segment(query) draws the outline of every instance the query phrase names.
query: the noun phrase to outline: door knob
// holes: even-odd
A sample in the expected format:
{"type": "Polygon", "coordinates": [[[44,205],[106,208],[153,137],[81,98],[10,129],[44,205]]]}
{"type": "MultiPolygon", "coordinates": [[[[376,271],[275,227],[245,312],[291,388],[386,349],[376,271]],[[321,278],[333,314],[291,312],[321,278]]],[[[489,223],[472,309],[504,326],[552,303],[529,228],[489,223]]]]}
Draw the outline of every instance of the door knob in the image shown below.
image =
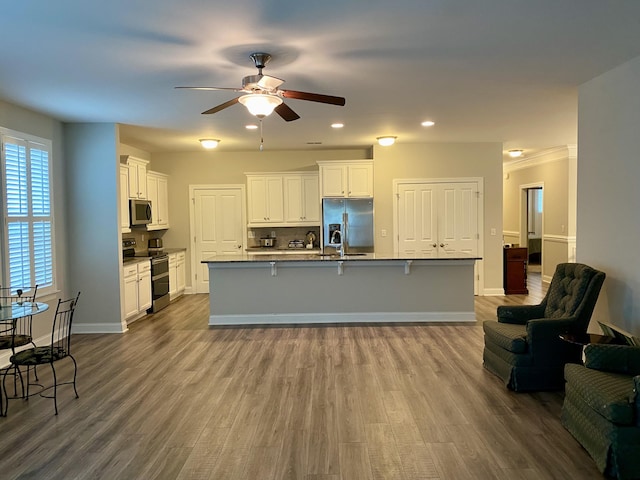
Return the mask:
{"type": "Polygon", "coordinates": [[[441,248],[445,248],[444,247],[448,246],[448,244],[442,243],[439,245],[441,248]]]}
{"type": "Polygon", "coordinates": [[[437,246],[436,242],[435,244],[434,242],[432,245],[433,248],[436,248],[437,246]]]}

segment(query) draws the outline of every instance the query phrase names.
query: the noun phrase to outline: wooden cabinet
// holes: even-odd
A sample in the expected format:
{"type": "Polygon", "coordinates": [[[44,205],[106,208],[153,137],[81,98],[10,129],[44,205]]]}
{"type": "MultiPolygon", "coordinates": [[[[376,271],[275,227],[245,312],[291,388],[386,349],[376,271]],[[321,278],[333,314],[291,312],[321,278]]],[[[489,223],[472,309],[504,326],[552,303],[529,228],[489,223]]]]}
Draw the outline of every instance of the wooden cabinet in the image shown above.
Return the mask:
{"type": "Polygon", "coordinates": [[[124,286],[124,313],[125,319],[132,321],[146,314],[147,310],[152,307],[151,274],[151,266],[149,261],[135,263],[124,266],[123,280],[124,286]]]}
{"type": "Polygon", "coordinates": [[[526,281],[527,277],[526,268],[527,270],[527,248],[503,248],[503,268],[504,272],[503,285],[505,294],[528,294],[527,283],[526,281]]]}
{"type": "Polygon", "coordinates": [[[315,226],[320,223],[320,208],[319,185],[319,179],[317,174],[301,174],[297,175],[286,175],[283,177],[284,193],[284,214],[286,224],[293,225],[310,225],[315,226]]]}
{"type": "Polygon", "coordinates": [[[147,169],[148,161],[127,155],[121,155],[121,163],[127,165],[129,172],[128,184],[129,186],[128,190],[129,198],[140,199],[147,199],[147,169]]]}
{"type": "Polygon", "coordinates": [[[185,287],[185,252],[174,253],[169,254],[169,292],[171,301],[184,293],[185,287]]]}
{"type": "Polygon", "coordinates": [[[151,201],[152,211],[152,222],[147,225],[147,230],[157,230],[169,228],[168,201],[168,176],[157,172],[147,171],[147,199],[151,201]]]}
{"type": "Polygon", "coordinates": [[[343,162],[327,161],[318,162],[320,169],[320,188],[322,197],[373,197],[373,162],[369,160],[343,162]]]}
{"type": "Polygon", "coordinates": [[[248,196],[248,222],[250,226],[261,226],[279,224],[284,224],[284,195],[282,175],[259,175],[247,174],[248,196]]]}
{"type": "Polygon", "coordinates": [[[125,165],[120,165],[119,196],[120,217],[121,233],[131,233],[130,224],[129,201],[128,189],[129,183],[129,168],[125,165]]]}

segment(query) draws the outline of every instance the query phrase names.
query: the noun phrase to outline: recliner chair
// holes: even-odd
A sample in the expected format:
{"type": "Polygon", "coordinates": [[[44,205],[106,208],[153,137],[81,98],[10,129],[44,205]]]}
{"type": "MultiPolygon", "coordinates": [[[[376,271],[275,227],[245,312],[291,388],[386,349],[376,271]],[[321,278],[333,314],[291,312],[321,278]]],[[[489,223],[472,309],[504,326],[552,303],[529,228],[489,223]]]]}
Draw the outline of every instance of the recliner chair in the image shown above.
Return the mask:
{"type": "Polygon", "coordinates": [[[564,386],[564,364],[569,363],[581,363],[582,347],[562,340],[559,336],[564,333],[585,333],[605,277],[604,273],[580,263],[561,263],[557,267],[546,295],[539,305],[500,306],[497,310],[498,321],[484,321],[485,345],[483,355],[483,364],[485,368],[500,377],[511,391],[561,390],[564,386]]]}

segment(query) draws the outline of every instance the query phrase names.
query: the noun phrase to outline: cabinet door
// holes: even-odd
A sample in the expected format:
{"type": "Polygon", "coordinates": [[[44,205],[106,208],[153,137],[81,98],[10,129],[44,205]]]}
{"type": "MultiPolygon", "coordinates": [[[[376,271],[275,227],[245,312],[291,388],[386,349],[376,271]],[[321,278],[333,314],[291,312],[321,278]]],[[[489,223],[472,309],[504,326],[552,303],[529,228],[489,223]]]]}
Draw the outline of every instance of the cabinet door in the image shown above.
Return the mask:
{"type": "Polygon", "coordinates": [[[373,197],[373,165],[369,164],[357,164],[355,165],[348,165],[347,169],[348,173],[348,187],[347,196],[352,197],[373,197]]]}
{"type": "Polygon", "coordinates": [[[134,273],[124,277],[124,315],[126,319],[138,313],[138,280],[137,269],[134,269],[134,273]]]}
{"type": "Polygon", "coordinates": [[[120,186],[119,197],[120,215],[121,233],[127,233],[131,232],[130,227],[129,200],[128,188],[129,186],[129,168],[124,165],[120,165],[120,180],[119,184],[120,186]]]}
{"type": "Polygon", "coordinates": [[[302,199],[303,211],[303,217],[305,222],[314,223],[320,223],[320,207],[319,184],[319,179],[317,175],[302,176],[302,189],[303,195],[302,199]]]}
{"type": "Polygon", "coordinates": [[[284,198],[282,177],[278,176],[267,177],[266,181],[267,187],[267,197],[268,213],[267,218],[270,223],[280,223],[284,222],[284,198]]]}
{"type": "Polygon", "coordinates": [[[177,285],[177,289],[178,293],[182,292],[186,289],[185,272],[185,253],[183,252],[178,254],[177,258],[176,267],[177,285]]]}
{"type": "Polygon", "coordinates": [[[267,223],[267,203],[266,205],[267,192],[266,177],[247,177],[248,193],[248,223],[267,223]]]}
{"type": "Polygon", "coordinates": [[[152,215],[152,220],[147,226],[147,230],[153,230],[157,229],[158,225],[158,210],[157,212],[158,202],[157,200],[158,196],[158,180],[156,176],[148,175],[146,180],[147,186],[147,193],[148,199],[151,203],[152,215]]]}
{"type": "Polygon", "coordinates": [[[322,197],[341,197],[345,196],[346,174],[346,167],[343,165],[324,165],[320,168],[322,179],[322,197]]]}
{"type": "Polygon", "coordinates": [[[138,198],[147,199],[147,193],[146,170],[146,165],[140,164],[136,164],[136,170],[137,174],[136,176],[138,187],[138,198]]]}
{"type": "Polygon", "coordinates": [[[287,176],[283,178],[284,185],[285,217],[285,221],[289,223],[299,223],[303,221],[304,214],[303,211],[303,187],[302,178],[299,176],[287,176]]]}
{"type": "Polygon", "coordinates": [[[168,201],[168,179],[165,177],[158,177],[157,184],[157,197],[156,208],[158,217],[157,221],[159,228],[164,229],[169,228],[168,201]]]}
{"type": "Polygon", "coordinates": [[[151,275],[150,269],[150,265],[142,264],[138,264],[139,271],[138,276],[138,310],[141,312],[148,310],[152,305],[151,275]]]}
{"type": "Polygon", "coordinates": [[[177,254],[169,254],[169,290],[170,298],[175,298],[177,291],[177,269],[176,265],[177,261],[177,254]]]}

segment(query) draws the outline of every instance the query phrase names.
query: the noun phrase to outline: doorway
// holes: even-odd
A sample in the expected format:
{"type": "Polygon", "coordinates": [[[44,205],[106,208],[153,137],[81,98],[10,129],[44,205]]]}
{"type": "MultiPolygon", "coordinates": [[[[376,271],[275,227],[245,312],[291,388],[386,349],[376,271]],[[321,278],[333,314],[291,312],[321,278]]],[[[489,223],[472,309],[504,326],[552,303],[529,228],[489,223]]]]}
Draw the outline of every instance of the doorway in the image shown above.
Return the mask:
{"type": "Polygon", "coordinates": [[[194,293],[209,293],[209,274],[207,264],[202,263],[203,259],[228,255],[236,255],[242,253],[246,231],[245,210],[244,206],[245,190],[244,185],[223,186],[207,185],[189,187],[190,202],[190,224],[192,248],[192,282],[194,293]]]}
{"type": "Polygon", "coordinates": [[[543,236],[544,214],[544,191],[543,184],[521,185],[521,224],[520,232],[521,246],[526,247],[528,256],[527,269],[529,273],[538,274],[542,273],[543,255],[543,236]]]}

